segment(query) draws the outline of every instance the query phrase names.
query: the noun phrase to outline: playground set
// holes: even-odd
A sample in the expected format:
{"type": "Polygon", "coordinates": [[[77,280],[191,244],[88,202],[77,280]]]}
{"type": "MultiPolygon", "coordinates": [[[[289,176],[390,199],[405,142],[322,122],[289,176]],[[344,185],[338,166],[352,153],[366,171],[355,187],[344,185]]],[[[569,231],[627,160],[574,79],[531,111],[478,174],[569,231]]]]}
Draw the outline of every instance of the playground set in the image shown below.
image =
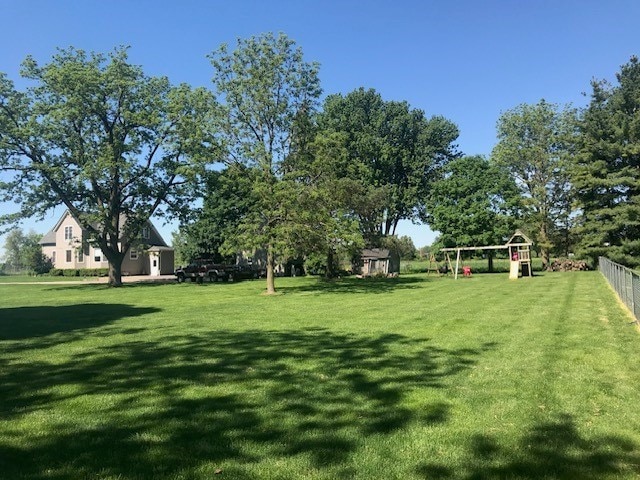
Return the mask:
{"type": "MultiPolygon", "coordinates": [[[[448,271],[454,272],[454,279],[457,279],[460,270],[461,256],[462,251],[502,250],[507,249],[510,260],[510,279],[518,279],[520,276],[525,277],[532,277],[531,250],[533,243],[522,231],[516,230],[507,243],[503,245],[481,246],[463,246],[440,249],[445,255],[448,271]],[[455,267],[453,267],[450,254],[454,252],[456,256],[455,267]]],[[[442,269],[432,253],[430,260],[430,264],[428,272],[435,271],[442,273],[442,269]],[[435,268],[432,267],[435,261],[435,268]]],[[[472,276],[471,268],[467,266],[462,266],[463,276],[472,276]]]]}

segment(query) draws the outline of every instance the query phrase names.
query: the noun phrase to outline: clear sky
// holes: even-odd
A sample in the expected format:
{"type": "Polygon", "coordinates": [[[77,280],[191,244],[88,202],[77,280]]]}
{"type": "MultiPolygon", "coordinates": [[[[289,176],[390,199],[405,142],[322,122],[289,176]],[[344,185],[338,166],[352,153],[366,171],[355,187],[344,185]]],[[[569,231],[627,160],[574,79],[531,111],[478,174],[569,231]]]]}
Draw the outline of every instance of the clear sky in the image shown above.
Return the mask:
{"type": "MultiPolygon", "coordinates": [[[[459,147],[463,153],[489,156],[496,140],[495,125],[500,113],[523,103],[536,103],[541,99],[560,104],[587,105],[591,79],[615,80],[615,72],[635,54],[640,54],[640,1],[634,0],[361,0],[208,0],[0,0],[0,71],[5,72],[20,89],[19,65],[30,54],[40,63],[47,63],[57,48],[71,46],[91,51],[107,52],[119,45],[130,45],[130,61],[142,65],[147,75],[166,75],[174,83],[186,82],[194,86],[211,86],[212,68],[205,56],[223,43],[234,46],[236,39],[270,31],[287,33],[303,50],[308,61],[318,61],[324,94],[347,93],[359,87],[374,88],[387,100],[403,100],[431,115],[443,115],[457,124],[460,130],[459,147]]],[[[425,226],[416,226],[404,221],[397,233],[411,236],[418,247],[431,243],[435,235],[425,226]]],[[[26,222],[22,228],[44,233],[54,226],[62,210],[57,210],[43,222],[26,222]]],[[[166,225],[156,222],[168,243],[175,225],[166,225]]],[[[10,207],[0,204],[3,213],[10,207]]]]}

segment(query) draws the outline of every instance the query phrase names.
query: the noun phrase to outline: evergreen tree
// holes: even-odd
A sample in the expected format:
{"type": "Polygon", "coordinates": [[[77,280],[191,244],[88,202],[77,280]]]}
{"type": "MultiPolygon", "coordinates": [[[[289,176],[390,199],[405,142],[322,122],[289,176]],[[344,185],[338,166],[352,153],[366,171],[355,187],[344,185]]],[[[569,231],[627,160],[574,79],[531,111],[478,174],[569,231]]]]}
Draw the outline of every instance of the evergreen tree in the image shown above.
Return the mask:
{"type": "Polygon", "coordinates": [[[579,150],[572,176],[576,194],[582,213],[577,231],[580,239],[578,252],[591,258],[595,264],[599,255],[605,255],[614,261],[633,267],[640,266],[640,63],[637,57],[632,57],[616,76],[618,84],[614,86],[604,81],[593,81],[590,104],[584,113],[580,126],[581,133],[579,150]]]}

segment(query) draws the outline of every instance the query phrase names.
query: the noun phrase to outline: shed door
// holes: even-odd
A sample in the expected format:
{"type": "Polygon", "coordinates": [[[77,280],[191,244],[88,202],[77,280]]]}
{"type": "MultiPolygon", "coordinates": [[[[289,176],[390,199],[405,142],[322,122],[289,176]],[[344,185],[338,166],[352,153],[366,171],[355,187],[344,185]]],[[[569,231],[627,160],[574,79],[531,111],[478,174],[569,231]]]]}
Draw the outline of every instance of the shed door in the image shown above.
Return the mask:
{"type": "Polygon", "coordinates": [[[159,276],[160,274],[160,256],[158,252],[152,252],[149,257],[150,261],[150,275],[153,276],[159,276]]]}

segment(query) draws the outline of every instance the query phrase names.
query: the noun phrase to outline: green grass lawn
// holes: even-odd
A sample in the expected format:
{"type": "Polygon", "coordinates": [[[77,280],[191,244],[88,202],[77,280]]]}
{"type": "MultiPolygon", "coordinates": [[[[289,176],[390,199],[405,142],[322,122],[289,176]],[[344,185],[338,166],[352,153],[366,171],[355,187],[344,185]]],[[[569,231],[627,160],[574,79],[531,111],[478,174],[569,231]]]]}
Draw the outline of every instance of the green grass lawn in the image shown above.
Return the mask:
{"type": "Polygon", "coordinates": [[[26,282],[31,283],[39,283],[71,281],[75,282],[82,281],[95,281],[97,277],[70,277],[60,276],[38,275],[11,274],[9,275],[0,275],[0,284],[5,283],[22,283],[26,282]]]}
{"type": "Polygon", "coordinates": [[[0,478],[5,479],[393,479],[565,479],[638,478],[640,474],[640,336],[599,273],[542,274],[532,279],[509,281],[506,275],[474,275],[470,280],[412,274],[389,280],[346,279],[328,284],[313,278],[277,279],[280,296],[261,296],[265,281],[218,284],[127,285],[116,290],[100,285],[0,285],[0,478]]]}

